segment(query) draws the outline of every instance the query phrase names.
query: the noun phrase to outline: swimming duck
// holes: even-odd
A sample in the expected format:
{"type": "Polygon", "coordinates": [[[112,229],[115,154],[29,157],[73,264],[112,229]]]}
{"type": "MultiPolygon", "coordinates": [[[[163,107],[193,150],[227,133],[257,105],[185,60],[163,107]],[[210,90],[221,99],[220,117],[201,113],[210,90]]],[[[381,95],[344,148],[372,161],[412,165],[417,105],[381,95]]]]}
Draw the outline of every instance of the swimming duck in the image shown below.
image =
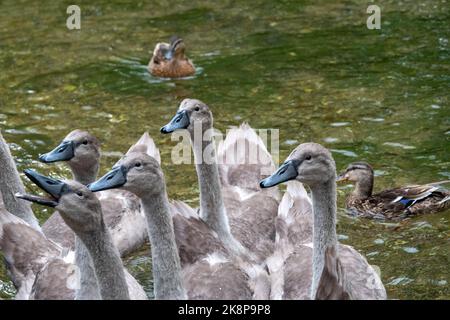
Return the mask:
{"type": "MultiPolygon", "coordinates": [[[[135,250],[142,246],[147,238],[147,233],[144,225],[145,219],[141,211],[138,198],[129,192],[115,190],[101,193],[98,196],[101,202],[106,225],[110,228],[114,242],[122,256],[135,250]]],[[[95,181],[99,170],[101,153],[99,140],[89,132],[77,129],[69,133],[58,146],[51,151],[40,156],[39,160],[44,163],[64,162],[70,167],[74,180],[85,185],[95,181]]],[[[74,248],[75,240],[74,233],[63,220],[59,213],[55,211],[41,227],[48,238],[67,248],[74,248]]],[[[135,145],[139,145],[159,160],[159,152],[149,134],[145,132],[135,145]]]]}
{"type": "MultiPolygon", "coordinates": [[[[183,267],[180,262],[177,247],[163,172],[158,161],[146,154],[138,152],[133,152],[124,157],[121,163],[97,181],[89,185],[89,189],[94,192],[118,188],[132,192],[141,199],[141,203],[146,216],[149,237],[151,245],[152,269],[154,280],[155,299],[249,299],[254,298],[267,299],[268,295],[267,274],[263,267],[245,260],[244,257],[237,257],[226,252],[214,252],[192,264],[183,267]]],[[[197,234],[200,241],[201,241],[201,234],[197,234]]]]}
{"type": "MultiPolygon", "coordinates": [[[[1,156],[5,165],[0,168],[1,185],[9,188],[1,189],[0,224],[0,247],[7,262],[8,269],[14,284],[18,290],[16,299],[75,299],[75,293],[79,294],[79,286],[74,276],[74,252],[69,249],[54,242],[45,236],[29,206],[29,202],[11,199],[9,195],[13,192],[24,194],[24,189],[8,147],[0,133],[0,142],[1,156]]],[[[78,295],[77,298],[87,297],[91,299],[96,299],[97,280],[94,273],[90,273],[89,263],[81,263],[77,262],[81,275],[82,288],[88,288],[85,295],[78,295]],[[88,277],[83,278],[87,273],[88,277]]],[[[137,290],[132,290],[132,294],[136,298],[146,297],[144,291],[130,275],[126,273],[127,280],[137,290]]],[[[86,150],[76,150],[83,154],[86,150]]],[[[61,148],[60,152],[64,153],[65,148],[61,148]]],[[[77,255],[80,250],[76,250],[77,255]]],[[[90,159],[81,159],[86,161],[90,159]]]]}
{"type": "Polygon", "coordinates": [[[213,129],[213,115],[208,105],[198,99],[185,99],[180,103],[177,113],[170,122],[161,128],[162,133],[167,134],[177,130],[186,130],[189,134],[194,156],[200,191],[200,218],[213,230],[217,233],[220,240],[224,243],[225,247],[239,255],[252,255],[258,260],[263,259],[271,252],[275,237],[275,220],[279,199],[278,190],[259,190],[258,185],[259,180],[275,169],[273,161],[264,144],[253,129],[247,123],[229,131],[226,138],[218,147],[218,156],[216,157],[212,134],[207,134],[213,129]],[[196,133],[204,137],[201,143],[197,143],[196,133]]]}
{"type": "MultiPolygon", "coordinates": [[[[94,266],[101,300],[124,300],[135,296],[133,292],[135,285],[128,285],[129,278],[120,258],[119,252],[113,243],[111,234],[104,221],[100,202],[95,195],[82,184],[71,180],[63,181],[44,176],[32,170],[26,170],[25,173],[34,183],[48,194],[49,198],[25,194],[16,194],[19,198],[57,209],[64,220],[76,234],[88,250],[94,266]]],[[[66,267],[64,272],[58,275],[58,278],[66,279],[67,283],[71,277],[76,278],[74,274],[75,269],[66,267]],[[67,270],[73,271],[67,274],[67,270]]],[[[49,289],[57,292],[60,289],[69,289],[67,284],[61,287],[49,289]]],[[[64,261],[66,265],[70,266],[69,261],[64,261]]],[[[142,287],[138,289],[142,294],[142,287]]],[[[77,281],[72,278],[72,282],[77,281]]]]}
{"type": "Polygon", "coordinates": [[[374,173],[372,168],[367,162],[353,162],[337,178],[338,182],[349,181],[355,184],[355,188],[346,200],[346,205],[352,214],[360,216],[378,219],[388,219],[397,220],[416,215],[438,212],[450,208],[450,192],[439,185],[450,182],[450,181],[443,181],[421,185],[412,185],[385,190],[373,195],[374,173]]]}
{"type": "MultiPolygon", "coordinates": [[[[74,263],[74,252],[63,248],[49,239],[41,232],[37,230],[20,218],[7,211],[0,195],[0,249],[7,265],[13,283],[18,290],[15,299],[22,300],[70,300],[75,299],[76,291],[80,286],[79,272],[74,263]]],[[[145,292],[135,279],[124,269],[125,276],[131,299],[146,299],[145,292]]],[[[31,197],[33,200],[51,204],[52,199],[41,199],[37,197],[31,197]]],[[[16,194],[19,198],[25,194],[16,194]]]]}
{"type": "MultiPolygon", "coordinates": [[[[115,189],[102,191],[97,194],[102,206],[106,225],[110,228],[113,240],[122,256],[140,247],[148,237],[145,220],[139,200],[135,195],[124,190],[115,189]]],[[[205,223],[199,219],[198,214],[190,207],[181,201],[169,201],[169,203],[182,265],[193,263],[200,257],[204,257],[213,252],[219,252],[225,250],[215,234],[211,232],[205,223]]],[[[74,130],[65,137],[59,146],[50,152],[40,156],[40,161],[47,163],[63,161],[71,168],[74,180],[86,184],[94,181],[100,164],[100,144],[96,138],[88,132],[80,130],[74,130]]],[[[46,236],[65,247],[73,248],[77,243],[73,232],[64,222],[60,214],[56,212],[43,224],[43,230],[46,236]]],[[[144,133],[140,139],[128,150],[127,154],[138,152],[143,152],[150,155],[160,162],[160,152],[148,134],[144,133]]],[[[76,251],[78,262],[79,252],[84,250],[81,245],[76,251]]],[[[122,158],[114,166],[120,165],[122,158]]],[[[87,274],[88,279],[93,278],[87,274]]],[[[86,266],[83,270],[88,270],[86,266]]]]}
{"type": "Polygon", "coordinates": [[[330,151],[317,143],[304,143],[295,148],[275,173],[260,182],[261,188],[268,188],[287,181],[296,182],[297,185],[288,185],[288,197],[283,197],[279,212],[279,216],[285,220],[285,226],[279,226],[277,230],[276,249],[273,257],[269,257],[268,270],[274,269],[278,273],[277,282],[272,278],[272,284],[271,297],[281,299],[386,299],[386,292],[379,276],[374,269],[360,253],[350,246],[340,244],[337,239],[336,228],[336,176],[335,163],[330,151]],[[288,224],[304,223],[306,238],[299,238],[293,242],[291,235],[296,233],[288,224]],[[312,212],[303,186],[299,183],[305,184],[310,188],[312,196],[312,212]],[[298,208],[298,212],[290,212],[294,205],[298,208]],[[312,232],[309,231],[312,221],[312,232]],[[300,202],[295,205],[295,201],[300,202]]]}
{"type": "Polygon", "coordinates": [[[151,59],[148,66],[148,71],[154,76],[168,78],[177,78],[191,76],[195,74],[195,68],[192,62],[185,54],[186,47],[184,41],[178,37],[174,36],[170,39],[170,43],[158,43],[155,48],[151,59]]]}

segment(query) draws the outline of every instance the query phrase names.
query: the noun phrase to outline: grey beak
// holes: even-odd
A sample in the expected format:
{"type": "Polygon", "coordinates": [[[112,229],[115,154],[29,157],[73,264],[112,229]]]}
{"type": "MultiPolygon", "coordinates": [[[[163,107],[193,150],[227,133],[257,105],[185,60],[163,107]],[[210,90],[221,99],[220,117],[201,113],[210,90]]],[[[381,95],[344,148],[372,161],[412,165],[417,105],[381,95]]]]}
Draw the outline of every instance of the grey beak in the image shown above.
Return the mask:
{"type": "Polygon", "coordinates": [[[114,168],[98,180],[88,185],[89,191],[96,192],[104,190],[118,188],[122,186],[127,182],[126,177],[127,173],[127,169],[123,166],[118,167],[114,168]]]}
{"type": "Polygon", "coordinates": [[[170,133],[178,129],[185,129],[189,126],[190,122],[190,120],[188,114],[186,110],[180,110],[182,111],[178,111],[171,121],[160,129],[161,133],[165,134],[170,133]]]}
{"type": "Polygon", "coordinates": [[[26,194],[16,193],[15,196],[17,198],[22,199],[27,201],[54,208],[55,207],[58,205],[58,202],[53,200],[47,199],[37,196],[26,194]]]}
{"type": "Polygon", "coordinates": [[[27,177],[35,184],[40,188],[50,195],[55,199],[59,199],[66,189],[66,184],[60,180],[45,176],[38,173],[30,169],[27,169],[23,171],[27,177]]]}
{"type": "Polygon", "coordinates": [[[267,188],[272,187],[286,181],[292,180],[296,178],[298,174],[297,169],[298,165],[297,161],[292,160],[286,162],[282,164],[276,172],[270,176],[260,182],[260,188],[267,188]]]}
{"type": "Polygon", "coordinates": [[[51,207],[56,207],[61,196],[65,193],[67,189],[67,185],[63,182],[59,180],[48,177],[40,174],[27,168],[24,172],[27,177],[35,184],[40,188],[50,195],[51,195],[54,200],[31,195],[23,194],[16,194],[16,197],[43,205],[51,207]]]}
{"type": "Polygon", "coordinates": [[[67,161],[71,160],[74,156],[75,154],[75,149],[74,142],[72,141],[64,141],[54,149],[51,151],[47,153],[40,156],[39,159],[42,162],[46,163],[50,163],[60,161],[67,161]]]}

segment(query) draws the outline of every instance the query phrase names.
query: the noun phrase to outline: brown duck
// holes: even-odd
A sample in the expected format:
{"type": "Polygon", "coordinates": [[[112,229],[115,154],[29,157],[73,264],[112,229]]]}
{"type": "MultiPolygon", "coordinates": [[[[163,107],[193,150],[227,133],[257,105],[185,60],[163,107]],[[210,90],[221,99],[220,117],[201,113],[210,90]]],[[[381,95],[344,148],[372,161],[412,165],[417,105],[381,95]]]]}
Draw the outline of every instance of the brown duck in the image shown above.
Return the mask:
{"type": "Polygon", "coordinates": [[[411,216],[442,211],[450,207],[450,192],[439,185],[450,182],[449,180],[421,185],[413,185],[390,189],[373,194],[374,173],[372,167],[368,164],[364,162],[356,162],[350,164],[343,173],[338,176],[337,181],[349,181],[355,183],[355,188],[351,194],[346,198],[346,205],[351,214],[378,219],[386,219],[399,220],[411,216]]]}
{"type": "Polygon", "coordinates": [[[195,74],[195,68],[192,62],[185,54],[185,43],[181,38],[174,36],[170,39],[170,43],[158,43],[155,48],[151,59],[148,66],[148,71],[154,76],[168,78],[177,78],[191,76],[195,74]]]}

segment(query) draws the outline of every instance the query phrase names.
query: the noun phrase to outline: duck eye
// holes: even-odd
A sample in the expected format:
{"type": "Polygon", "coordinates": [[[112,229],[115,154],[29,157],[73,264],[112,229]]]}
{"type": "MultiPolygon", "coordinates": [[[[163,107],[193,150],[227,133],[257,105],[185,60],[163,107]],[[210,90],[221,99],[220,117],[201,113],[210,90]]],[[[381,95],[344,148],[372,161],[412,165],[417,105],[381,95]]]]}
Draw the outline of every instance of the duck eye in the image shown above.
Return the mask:
{"type": "Polygon", "coordinates": [[[83,145],[87,145],[88,144],[88,140],[84,140],[82,143],[83,145]]]}
{"type": "Polygon", "coordinates": [[[307,160],[311,160],[312,156],[311,158],[311,155],[308,155],[304,158],[307,160]]]}
{"type": "Polygon", "coordinates": [[[84,196],[83,195],[82,192],[78,191],[75,193],[80,197],[84,196]]]}
{"type": "Polygon", "coordinates": [[[136,162],[135,165],[135,167],[140,167],[141,165],[141,163],[140,162],[136,162]]]}
{"type": "Polygon", "coordinates": [[[194,110],[197,111],[201,110],[200,109],[199,106],[196,106],[194,110]]]}

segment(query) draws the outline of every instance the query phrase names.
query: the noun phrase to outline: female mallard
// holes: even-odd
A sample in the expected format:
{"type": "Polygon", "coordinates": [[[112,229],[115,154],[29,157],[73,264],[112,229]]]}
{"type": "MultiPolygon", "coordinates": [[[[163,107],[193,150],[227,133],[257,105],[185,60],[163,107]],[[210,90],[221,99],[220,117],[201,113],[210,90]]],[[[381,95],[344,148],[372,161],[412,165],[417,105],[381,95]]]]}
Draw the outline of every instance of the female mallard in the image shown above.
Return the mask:
{"type": "Polygon", "coordinates": [[[154,76],[168,78],[177,78],[191,76],[195,74],[195,68],[192,62],[185,54],[185,46],[184,41],[180,38],[173,36],[170,40],[170,44],[166,43],[158,43],[155,48],[151,59],[148,66],[149,72],[154,76]]]}
{"type": "Polygon", "coordinates": [[[346,198],[346,206],[353,214],[367,217],[383,219],[402,219],[409,216],[436,212],[444,210],[450,207],[450,192],[438,185],[449,182],[448,180],[422,185],[414,185],[385,190],[376,194],[372,194],[374,175],[372,167],[368,164],[364,162],[356,162],[349,165],[345,171],[338,176],[337,181],[350,181],[355,184],[355,188],[351,194],[346,198]]]}

